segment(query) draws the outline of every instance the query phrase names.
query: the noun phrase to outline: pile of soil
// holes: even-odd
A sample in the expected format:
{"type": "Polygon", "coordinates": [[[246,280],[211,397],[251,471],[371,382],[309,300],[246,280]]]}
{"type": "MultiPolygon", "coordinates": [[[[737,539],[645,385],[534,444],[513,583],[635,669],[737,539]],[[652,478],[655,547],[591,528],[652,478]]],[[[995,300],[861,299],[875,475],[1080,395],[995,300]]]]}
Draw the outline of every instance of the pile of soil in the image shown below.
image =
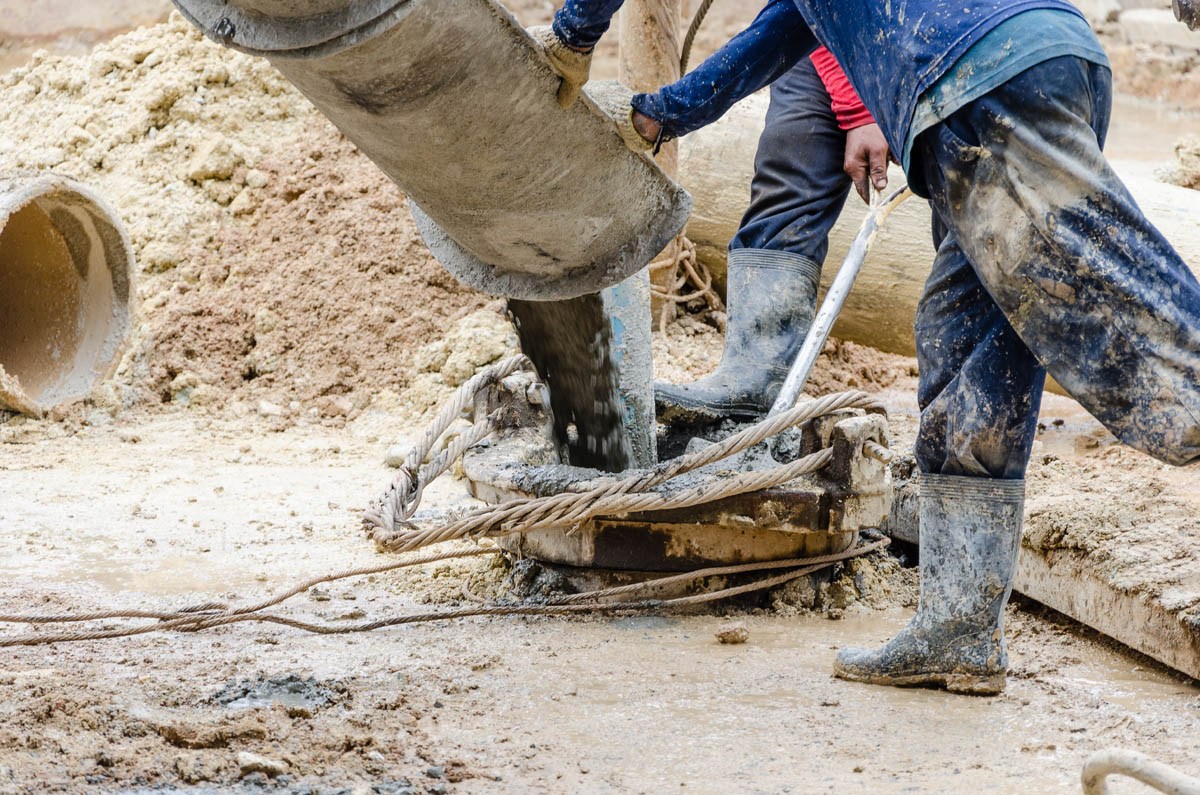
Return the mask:
{"type": "Polygon", "coordinates": [[[116,379],[96,401],[111,409],[158,402],[221,408],[232,402],[267,403],[266,414],[339,419],[357,413],[381,390],[404,391],[417,376],[411,362],[421,347],[443,336],[455,320],[484,304],[486,298],[456,283],[427,252],[411,220],[404,196],[267,63],[212,45],[177,14],[168,23],[123,35],[84,58],[41,56],[0,79],[0,125],[11,133],[0,140],[0,170],[51,170],[89,184],[115,205],[131,236],[140,272],[141,323],[116,379]]]}
{"type": "MultiPolygon", "coordinates": [[[[243,219],[220,225],[209,245],[193,253],[170,289],[155,294],[147,308],[153,319],[126,372],[132,383],[146,386],[162,402],[221,402],[234,395],[243,400],[269,400],[287,415],[317,413],[323,417],[353,417],[384,389],[403,394],[415,381],[420,348],[445,336],[454,322],[487,300],[459,284],[435,261],[420,241],[402,195],[355,147],[324,123],[307,140],[258,163],[267,181],[243,219]]],[[[471,348],[505,354],[504,337],[490,333],[471,348]]],[[[473,373],[450,378],[452,387],[473,373]]]]}
{"type": "Polygon", "coordinates": [[[1200,137],[1191,136],[1180,141],[1175,148],[1175,152],[1178,163],[1174,176],[1174,181],[1184,187],[1200,190],[1200,137]]]}
{"type": "Polygon", "coordinates": [[[888,551],[854,559],[836,567],[831,581],[815,583],[808,578],[801,578],[771,591],[769,595],[770,612],[783,616],[814,614],[840,619],[847,611],[882,610],[898,606],[915,608],[918,600],[918,575],[916,567],[905,567],[898,558],[888,551]]]}
{"type": "Polygon", "coordinates": [[[1163,103],[1179,111],[1200,111],[1200,53],[1177,50],[1168,46],[1151,46],[1127,43],[1118,24],[1113,22],[1097,32],[1112,66],[1114,78],[1114,91],[1124,94],[1163,103]]]}

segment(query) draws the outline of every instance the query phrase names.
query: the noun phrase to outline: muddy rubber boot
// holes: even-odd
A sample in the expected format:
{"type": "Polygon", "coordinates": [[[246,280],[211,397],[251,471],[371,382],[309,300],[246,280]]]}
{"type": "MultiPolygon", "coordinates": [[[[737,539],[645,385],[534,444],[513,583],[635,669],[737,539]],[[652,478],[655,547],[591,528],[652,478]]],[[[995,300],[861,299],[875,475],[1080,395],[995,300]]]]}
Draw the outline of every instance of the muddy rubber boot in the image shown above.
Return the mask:
{"type": "Polygon", "coordinates": [[[879,650],[843,649],[837,656],[833,674],[847,680],[897,686],[941,686],[953,692],[982,695],[996,695],[1004,689],[1008,660],[1003,630],[1003,612],[1012,590],[1020,542],[1024,496],[1024,480],[922,475],[920,499],[920,593],[917,613],[908,626],[879,650]]]}
{"type": "Polygon", "coordinates": [[[728,323],[721,363],[714,373],[688,385],[655,384],[655,405],[661,422],[710,423],[726,418],[757,419],[769,411],[808,332],[814,316],[821,267],[804,256],[780,251],[760,249],[737,249],[729,252],[727,285],[728,323]]]}

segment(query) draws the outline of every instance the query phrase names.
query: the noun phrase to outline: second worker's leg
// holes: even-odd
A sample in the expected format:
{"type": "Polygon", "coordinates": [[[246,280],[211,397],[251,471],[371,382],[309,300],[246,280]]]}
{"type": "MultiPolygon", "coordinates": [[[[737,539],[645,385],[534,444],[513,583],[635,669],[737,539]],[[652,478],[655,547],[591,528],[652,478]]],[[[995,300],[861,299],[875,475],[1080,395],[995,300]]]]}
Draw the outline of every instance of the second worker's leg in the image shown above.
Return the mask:
{"type": "Polygon", "coordinates": [[[760,139],[750,205],[730,249],[727,276],[728,324],[721,364],[713,374],[689,385],[655,384],[656,405],[662,421],[710,422],[725,418],[754,419],[767,412],[807,334],[814,315],[821,264],[826,256],[828,234],[842,208],[851,183],[842,170],[846,140],[830,107],[830,97],[809,59],[805,58],[772,86],[766,125],[760,139]]]}

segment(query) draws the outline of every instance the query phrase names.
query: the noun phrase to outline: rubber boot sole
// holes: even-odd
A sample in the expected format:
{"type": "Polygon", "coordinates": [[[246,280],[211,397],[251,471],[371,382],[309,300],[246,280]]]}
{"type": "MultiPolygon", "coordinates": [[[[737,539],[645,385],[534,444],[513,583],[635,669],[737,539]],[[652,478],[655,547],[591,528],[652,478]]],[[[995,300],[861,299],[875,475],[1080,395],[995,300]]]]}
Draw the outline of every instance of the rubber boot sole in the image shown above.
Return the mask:
{"type": "Polygon", "coordinates": [[[953,693],[969,695],[990,696],[1002,693],[1006,684],[1006,674],[973,674],[958,672],[926,672],[902,675],[895,675],[859,673],[835,668],[834,675],[844,680],[884,686],[905,687],[920,687],[944,689],[953,693]]]}
{"type": "Polygon", "coordinates": [[[730,404],[713,402],[680,400],[673,397],[669,402],[656,396],[656,410],[659,421],[668,424],[712,424],[728,419],[740,421],[759,421],[765,416],[766,411],[756,404],[746,402],[730,404]]]}

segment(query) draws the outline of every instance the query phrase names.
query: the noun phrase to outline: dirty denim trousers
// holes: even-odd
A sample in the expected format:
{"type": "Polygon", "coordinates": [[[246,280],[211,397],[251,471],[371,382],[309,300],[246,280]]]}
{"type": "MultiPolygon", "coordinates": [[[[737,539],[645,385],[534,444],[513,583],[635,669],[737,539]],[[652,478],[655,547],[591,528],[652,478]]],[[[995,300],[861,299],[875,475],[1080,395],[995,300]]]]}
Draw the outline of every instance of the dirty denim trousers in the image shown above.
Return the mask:
{"type": "Polygon", "coordinates": [[[811,60],[805,57],[772,84],[765,126],[758,143],[750,203],[729,249],[771,249],[800,255],[818,264],[823,264],[828,250],[828,236],[842,209],[852,183],[843,170],[846,133],[840,129],[831,106],[831,99],[811,60]]]}
{"type": "Polygon", "coordinates": [[[1144,216],[1101,152],[1112,100],[1109,70],[1073,57],[1061,57],[1034,66],[922,134],[915,147],[914,171],[926,182],[937,225],[945,232],[916,317],[922,417],[916,453],[922,473],[1018,479],[1024,476],[1035,432],[1045,371],[1122,441],[1167,463],[1181,465],[1200,458],[1200,286],[1178,254],[1144,216]]]}

